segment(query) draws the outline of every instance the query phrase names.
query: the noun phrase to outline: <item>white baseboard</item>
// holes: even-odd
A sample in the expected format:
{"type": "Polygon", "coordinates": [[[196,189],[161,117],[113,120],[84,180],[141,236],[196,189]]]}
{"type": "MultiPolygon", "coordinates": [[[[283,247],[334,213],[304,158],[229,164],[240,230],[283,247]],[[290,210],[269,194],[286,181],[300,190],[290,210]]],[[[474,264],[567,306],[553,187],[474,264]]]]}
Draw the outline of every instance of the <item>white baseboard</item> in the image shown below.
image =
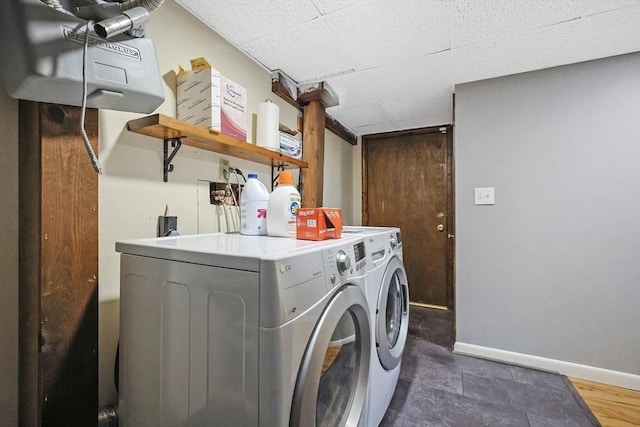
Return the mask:
{"type": "Polygon", "coordinates": [[[558,360],[541,357],[527,354],[519,353],[471,344],[455,342],[453,353],[467,355],[497,361],[528,367],[557,372],[563,375],[567,376],[640,391],[640,375],[627,373],[605,369],[558,360]]]}

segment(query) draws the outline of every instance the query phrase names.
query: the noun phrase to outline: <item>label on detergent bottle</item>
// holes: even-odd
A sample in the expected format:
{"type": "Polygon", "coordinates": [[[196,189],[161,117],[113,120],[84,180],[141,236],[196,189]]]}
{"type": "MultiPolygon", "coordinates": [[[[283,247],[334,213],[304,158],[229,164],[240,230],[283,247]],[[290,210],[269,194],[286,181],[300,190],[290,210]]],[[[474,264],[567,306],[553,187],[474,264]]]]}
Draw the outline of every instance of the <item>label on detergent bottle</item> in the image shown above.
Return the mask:
{"type": "Polygon", "coordinates": [[[248,201],[241,203],[241,220],[242,228],[241,230],[242,234],[253,235],[262,235],[266,234],[267,201],[248,201]]]}
{"type": "Polygon", "coordinates": [[[290,227],[293,223],[293,227],[295,227],[296,219],[296,213],[300,205],[301,199],[298,195],[294,194],[290,194],[289,200],[290,200],[289,204],[287,222],[290,227]]]}

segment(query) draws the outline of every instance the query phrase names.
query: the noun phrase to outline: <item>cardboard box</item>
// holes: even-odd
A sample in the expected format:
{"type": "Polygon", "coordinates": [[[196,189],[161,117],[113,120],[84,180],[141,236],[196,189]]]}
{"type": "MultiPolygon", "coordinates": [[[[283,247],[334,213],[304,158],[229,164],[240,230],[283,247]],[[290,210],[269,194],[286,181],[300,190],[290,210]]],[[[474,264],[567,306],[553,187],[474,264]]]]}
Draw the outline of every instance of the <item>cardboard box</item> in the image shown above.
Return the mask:
{"type": "Polygon", "coordinates": [[[181,66],[176,78],[177,106],[177,118],[187,123],[207,128],[243,141],[247,139],[247,90],[230,79],[221,75],[219,71],[212,67],[206,59],[199,57],[191,60],[191,70],[184,70],[181,66]]]}
{"type": "Polygon", "coordinates": [[[247,137],[247,89],[222,75],[221,82],[222,83],[221,90],[222,97],[221,116],[221,133],[235,138],[242,141],[246,141],[247,137]]]}
{"type": "Polygon", "coordinates": [[[176,77],[177,93],[177,118],[184,122],[221,132],[221,76],[219,71],[215,69],[203,58],[196,58],[191,60],[191,70],[185,70],[180,66],[176,77]]]}
{"type": "Polygon", "coordinates": [[[288,133],[280,131],[279,133],[280,135],[279,141],[281,154],[297,159],[302,159],[302,143],[299,139],[292,135],[288,133]]]}
{"type": "Polygon", "coordinates": [[[337,208],[332,208],[323,207],[319,208],[299,208],[296,213],[296,235],[297,239],[308,240],[321,240],[337,238],[341,237],[343,227],[342,222],[341,209],[337,208]]]}

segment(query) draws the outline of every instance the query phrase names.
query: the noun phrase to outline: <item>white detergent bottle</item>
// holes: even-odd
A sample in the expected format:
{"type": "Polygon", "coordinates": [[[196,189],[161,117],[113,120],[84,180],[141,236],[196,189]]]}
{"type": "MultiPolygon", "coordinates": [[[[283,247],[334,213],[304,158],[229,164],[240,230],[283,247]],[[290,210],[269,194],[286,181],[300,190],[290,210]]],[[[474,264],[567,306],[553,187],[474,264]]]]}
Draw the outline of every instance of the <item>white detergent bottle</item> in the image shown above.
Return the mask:
{"type": "Polygon", "coordinates": [[[268,191],[261,181],[258,180],[258,175],[254,173],[249,173],[247,181],[244,186],[240,199],[241,226],[240,233],[244,235],[267,235],[267,225],[266,221],[268,204],[270,196],[268,191]]]}
{"type": "Polygon", "coordinates": [[[301,198],[299,193],[293,185],[293,177],[291,171],[281,171],[278,178],[278,185],[272,193],[268,203],[267,214],[267,232],[269,236],[282,237],[296,237],[296,212],[301,203],[301,198]]]}

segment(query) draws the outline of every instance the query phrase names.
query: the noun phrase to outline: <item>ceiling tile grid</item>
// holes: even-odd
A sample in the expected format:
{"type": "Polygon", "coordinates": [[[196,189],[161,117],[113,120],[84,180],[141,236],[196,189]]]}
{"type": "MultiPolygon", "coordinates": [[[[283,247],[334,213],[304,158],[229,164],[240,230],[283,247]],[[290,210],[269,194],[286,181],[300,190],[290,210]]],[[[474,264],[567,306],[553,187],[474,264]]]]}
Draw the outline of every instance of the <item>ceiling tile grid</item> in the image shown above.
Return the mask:
{"type": "Polygon", "coordinates": [[[417,58],[404,59],[387,65],[367,70],[361,72],[365,86],[375,93],[380,101],[384,103],[402,99],[410,101],[419,100],[426,94],[443,90],[451,92],[453,88],[451,76],[451,52],[447,51],[417,58]]]}
{"type": "Polygon", "coordinates": [[[320,13],[323,15],[343,9],[347,7],[355,5],[363,0],[312,0],[312,2],[320,13]]]}
{"type": "Polygon", "coordinates": [[[420,103],[409,103],[402,100],[395,101],[384,104],[384,109],[388,111],[390,118],[398,125],[398,129],[408,129],[412,128],[414,123],[424,122],[425,117],[429,117],[432,125],[452,123],[452,93],[448,91],[441,91],[441,93],[425,95],[420,103]]]}
{"type": "Polygon", "coordinates": [[[452,96],[456,84],[535,70],[632,52],[640,51],[640,0],[234,0],[175,0],[184,8],[265,68],[282,70],[299,84],[326,81],[340,97],[340,105],[327,109],[328,114],[356,133],[363,134],[439,125],[452,121],[452,96]]]}
{"type": "Polygon", "coordinates": [[[577,22],[575,30],[571,33],[562,47],[552,59],[551,65],[561,65],[628,53],[640,50],[640,2],[636,2],[634,6],[621,8],[588,16],[577,22]]]}
{"type": "Polygon", "coordinates": [[[354,62],[357,68],[361,70],[388,64],[395,60],[415,57],[450,49],[449,30],[451,19],[452,3],[444,1],[420,0],[406,0],[400,3],[395,1],[362,1],[356,5],[325,16],[325,21],[354,62]]]}
{"type": "Polygon", "coordinates": [[[178,0],[177,2],[227,40],[237,46],[275,34],[282,32],[293,25],[299,25],[317,18],[321,15],[315,6],[308,0],[301,1],[281,0],[257,1],[230,1],[208,0],[178,0]]]}
{"type": "Polygon", "coordinates": [[[588,5],[583,14],[583,16],[589,16],[618,9],[631,6],[636,6],[639,4],[638,0],[593,0],[588,3],[588,5]]]}
{"type": "MultiPolygon", "coordinates": [[[[391,121],[383,122],[371,125],[360,126],[353,129],[358,135],[368,135],[372,134],[388,132],[393,131],[400,130],[398,126],[395,122],[391,121]]],[[[416,126],[419,127],[424,127],[422,126],[416,126]]]]}
{"type": "Polygon", "coordinates": [[[345,74],[338,76],[327,78],[326,81],[333,90],[339,94],[339,100],[340,106],[350,108],[380,102],[375,90],[368,84],[364,80],[360,72],[345,74]]]}
{"type": "Polygon", "coordinates": [[[378,102],[359,106],[355,108],[340,108],[340,106],[326,109],[331,115],[337,118],[340,117],[341,123],[346,126],[353,128],[376,124],[389,121],[390,119],[386,112],[378,102]]]}
{"type": "Polygon", "coordinates": [[[455,0],[454,36],[454,47],[456,48],[482,42],[503,39],[519,33],[568,21],[579,18],[586,4],[585,0],[527,0],[523,1],[505,0],[455,0]]]}
{"type": "Polygon", "coordinates": [[[320,17],[308,22],[289,27],[282,32],[267,35],[259,39],[240,45],[241,49],[271,70],[280,69],[297,82],[320,81],[325,80],[327,76],[336,75],[355,70],[355,66],[334,35],[324,23],[324,19],[320,17]]]}
{"type": "Polygon", "coordinates": [[[512,37],[468,46],[455,50],[453,56],[453,82],[457,84],[541,69],[549,66],[553,57],[561,48],[564,42],[576,25],[576,21],[571,21],[519,34],[512,37]],[[521,54],[526,51],[526,55],[521,54]]]}

